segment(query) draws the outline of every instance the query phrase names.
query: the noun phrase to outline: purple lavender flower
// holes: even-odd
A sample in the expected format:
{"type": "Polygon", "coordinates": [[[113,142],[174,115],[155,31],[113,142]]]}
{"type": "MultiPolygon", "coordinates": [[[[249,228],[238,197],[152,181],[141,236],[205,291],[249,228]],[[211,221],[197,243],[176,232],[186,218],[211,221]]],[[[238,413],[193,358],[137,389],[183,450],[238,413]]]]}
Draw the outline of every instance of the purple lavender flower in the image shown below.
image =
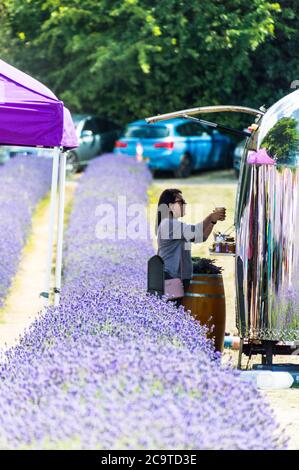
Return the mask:
{"type": "Polygon", "coordinates": [[[8,448],[177,449],[280,449],[285,447],[287,441],[279,430],[269,407],[251,385],[240,380],[237,371],[221,365],[212,343],[206,336],[206,329],[197,322],[181,307],[177,308],[164,300],[146,294],[146,274],[147,260],[153,253],[152,240],[97,240],[95,236],[95,205],[105,202],[115,204],[120,188],[131,202],[146,202],[146,191],[150,181],[150,175],[145,165],[108,155],[93,161],[83,176],[77,191],[66,237],[65,250],[64,285],[61,305],[56,308],[51,307],[30,328],[22,338],[19,345],[6,352],[0,367],[0,446],[8,448]]]}
{"type": "Polygon", "coordinates": [[[11,281],[17,270],[21,251],[23,247],[30,227],[32,215],[35,207],[39,200],[44,197],[50,186],[51,176],[51,160],[41,157],[23,156],[19,156],[12,159],[0,168],[0,186],[1,190],[0,197],[0,252],[1,256],[0,271],[0,306],[2,306],[4,298],[10,286],[11,281]]]}

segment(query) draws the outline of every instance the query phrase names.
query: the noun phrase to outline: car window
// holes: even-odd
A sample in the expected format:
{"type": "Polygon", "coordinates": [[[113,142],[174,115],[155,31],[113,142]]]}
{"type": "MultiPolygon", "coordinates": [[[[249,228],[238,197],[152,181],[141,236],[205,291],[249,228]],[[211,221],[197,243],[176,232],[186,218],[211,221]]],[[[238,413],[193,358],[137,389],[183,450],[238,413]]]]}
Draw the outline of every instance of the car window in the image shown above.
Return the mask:
{"type": "Polygon", "coordinates": [[[97,128],[97,132],[105,132],[109,131],[109,125],[107,120],[98,118],[95,118],[94,120],[96,128],[97,128]]]}
{"type": "Polygon", "coordinates": [[[168,136],[169,135],[169,131],[167,127],[165,126],[158,126],[142,125],[140,126],[128,126],[124,134],[125,139],[126,138],[163,138],[168,136]]]}
{"type": "Polygon", "coordinates": [[[210,132],[207,128],[202,125],[201,123],[193,122],[194,123],[190,123],[191,127],[192,136],[202,136],[204,132],[209,134],[210,132]]]}
{"type": "Polygon", "coordinates": [[[189,123],[185,123],[179,126],[178,126],[176,130],[179,135],[182,136],[190,136],[190,127],[189,123]]]}
{"type": "Polygon", "coordinates": [[[82,131],[92,131],[94,135],[95,134],[98,134],[100,131],[98,126],[97,119],[93,118],[90,118],[86,120],[84,125],[82,131]]]}
{"type": "Polygon", "coordinates": [[[202,124],[195,122],[189,122],[181,125],[177,127],[177,133],[181,136],[202,136],[204,132],[210,133],[208,129],[205,128],[202,124]]]}
{"type": "Polygon", "coordinates": [[[204,129],[201,125],[201,124],[194,122],[195,123],[190,123],[191,130],[192,136],[202,136],[205,130],[204,129]]]}

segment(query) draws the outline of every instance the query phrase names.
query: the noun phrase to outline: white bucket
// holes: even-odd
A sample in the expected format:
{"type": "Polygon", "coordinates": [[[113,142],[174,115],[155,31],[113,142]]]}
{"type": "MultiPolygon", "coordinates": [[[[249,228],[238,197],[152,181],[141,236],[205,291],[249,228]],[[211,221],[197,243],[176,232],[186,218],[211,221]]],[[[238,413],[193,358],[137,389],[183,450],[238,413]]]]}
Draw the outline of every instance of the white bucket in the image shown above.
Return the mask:
{"type": "Polygon", "coordinates": [[[248,371],[241,371],[240,376],[242,380],[253,383],[258,389],[269,390],[287,389],[291,387],[294,381],[292,375],[287,372],[279,371],[269,371],[252,370],[248,371]]]}

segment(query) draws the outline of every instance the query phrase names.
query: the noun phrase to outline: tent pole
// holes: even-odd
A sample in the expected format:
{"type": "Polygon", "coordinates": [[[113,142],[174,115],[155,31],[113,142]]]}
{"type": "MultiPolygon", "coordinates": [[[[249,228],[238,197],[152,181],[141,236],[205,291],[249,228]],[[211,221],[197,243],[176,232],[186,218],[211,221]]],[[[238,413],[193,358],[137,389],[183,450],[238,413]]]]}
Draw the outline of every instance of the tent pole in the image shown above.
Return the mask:
{"type": "Polygon", "coordinates": [[[63,238],[64,220],[65,193],[66,169],[66,152],[62,152],[60,155],[59,174],[59,191],[58,214],[58,226],[57,245],[56,260],[55,273],[54,302],[54,306],[58,306],[60,301],[60,297],[62,266],[63,238]]]}
{"type": "Polygon", "coordinates": [[[56,205],[57,191],[58,169],[59,157],[60,153],[60,149],[58,147],[53,149],[52,177],[51,189],[50,210],[50,216],[48,238],[48,254],[46,271],[45,280],[45,288],[44,292],[39,295],[45,298],[44,306],[49,305],[49,300],[51,284],[52,259],[53,255],[53,247],[55,227],[55,217],[56,205]]]}

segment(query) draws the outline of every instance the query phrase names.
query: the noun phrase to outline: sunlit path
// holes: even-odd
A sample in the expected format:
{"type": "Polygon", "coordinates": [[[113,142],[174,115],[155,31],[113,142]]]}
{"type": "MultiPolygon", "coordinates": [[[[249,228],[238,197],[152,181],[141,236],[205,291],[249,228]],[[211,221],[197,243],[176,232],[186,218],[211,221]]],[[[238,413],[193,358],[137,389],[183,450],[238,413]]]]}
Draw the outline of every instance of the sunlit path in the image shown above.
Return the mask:
{"type": "MultiPolygon", "coordinates": [[[[22,253],[18,271],[14,279],[4,306],[1,310],[0,315],[0,348],[8,348],[16,344],[20,336],[24,331],[40,313],[43,307],[43,300],[39,295],[44,289],[44,285],[47,257],[47,249],[50,199],[47,195],[38,205],[33,217],[31,231],[27,243],[24,248],[22,253]]],[[[67,182],[66,189],[66,209],[71,203],[77,183],[76,180],[67,182]]]]}

